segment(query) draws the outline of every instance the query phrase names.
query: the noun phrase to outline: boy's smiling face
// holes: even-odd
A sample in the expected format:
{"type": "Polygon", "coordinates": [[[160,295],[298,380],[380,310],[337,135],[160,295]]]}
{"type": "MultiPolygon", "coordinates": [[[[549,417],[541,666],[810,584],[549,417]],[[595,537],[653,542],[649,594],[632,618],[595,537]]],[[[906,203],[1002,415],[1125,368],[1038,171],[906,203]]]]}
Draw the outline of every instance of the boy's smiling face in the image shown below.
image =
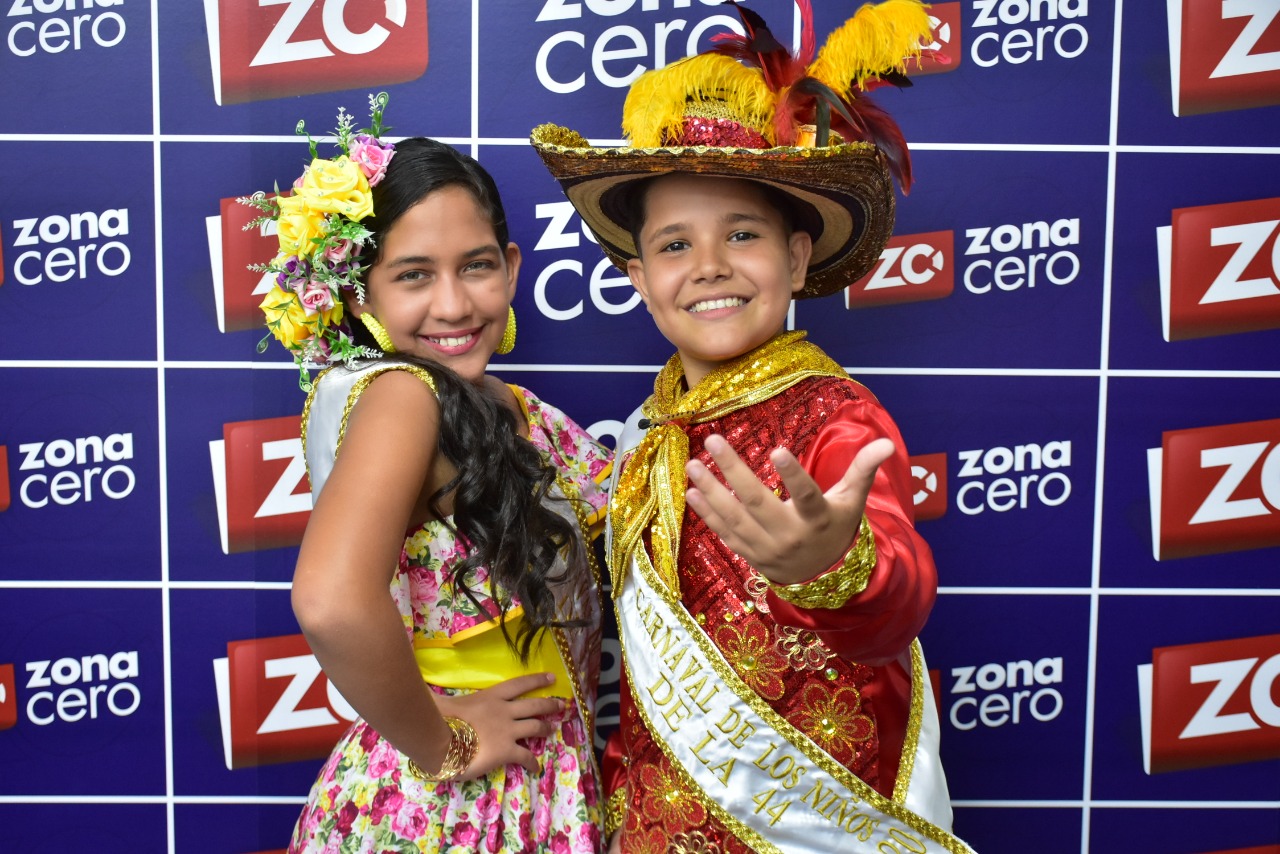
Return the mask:
{"type": "Polygon", "coordinates": [[[808,233],[790,230],[779,211],[758,186],[748,180],[679,174],[655,178],[644,197],[644,222],[638,236],[639,257],[628,262],[628,274],[660,330],[681,354],[689,389],[715,368],[760,346],[783,329],[792,296],[803,288],[812,245],[808,233]]]}

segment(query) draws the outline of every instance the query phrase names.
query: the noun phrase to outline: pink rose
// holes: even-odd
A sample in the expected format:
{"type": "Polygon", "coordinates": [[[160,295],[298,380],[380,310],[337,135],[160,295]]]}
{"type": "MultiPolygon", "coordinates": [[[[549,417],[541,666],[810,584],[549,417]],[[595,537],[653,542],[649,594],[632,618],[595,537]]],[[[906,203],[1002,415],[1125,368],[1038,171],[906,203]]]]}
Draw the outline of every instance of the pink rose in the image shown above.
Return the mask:
{"type": "Polygon", "coordinates": [[[463,822],[454,826],[451,842],[455,845],[464,846],[468,848],[475,848],[480,840],[480,834],[478,829],[473,824],[463,822]]]}
{"type": "Polygon", "coordinates": [[[360,813],[354,802],[346,801],[337,815],[335,828],[339,833],[345,835],[350,833],[354,821],[360,813]]]}
{"type": "Polygon", "coordinates": [[[376,186],[383,179],[387,167],[394,153],[394,149],[390,147],[384,147],[371,137],[360,134],[352,144],[348,155],[349,159],[359,165],[366,177],[370,187],[376,186]]]}
{"type": "Polygon", "coordinates": [[[601,833],[599,827],[593,823],[586,823],[579,826],[578,833],[579,842],[588,850],[598,850],[601,842],[601,833]]]}
{"type": "Polygon", "coordinates": [[[397,833],[410,839],[415,839],[422,835],[426,830],[428,823],[427,817],[421,806],[413,802],[405,800],[392,822],[392,829],[397,833]]]}
{"type": "Polygon", "coordinates": [[[388,786],[378,790],[370,805],[370,819],[372,824],[376,825],[386,816],[398,813],[404,802],[403,793],[397,788],[393,786],[388,786]]]}
{"type": "Polygon", "coordinates": [[[371,776],[378,778],[385,776],[398,767],[399,763],[399,755],[395,748],[385,741],[380,741],[369,755],[369,772],[371,776]]]}
{"type": "Polygon", "coordinates": [[[554,854],[570,854],[570,842],[568,837],[563,831],[559,831],[553,835],[550,841],[550,851],[554,854]]]}
{"type": "Polygon", "coordinates": [[[500,807],[497,795],[494,790],[490,789],[483,794],[475,803],[476,815],[477,820],[484,823],[489,823],[494,821],[498,816],[500,807]]]}
{"type": "Polygon", "coordinates": [[[313,281],[308,284],[305,291],[300,296],[300,300],[308,315],[313,315],[331,309],[334,304],[331,290],[326,285],[313,281]]]}
{"type": "Polygon", "coordinates": [[[353,253],[354,241],[347,239],[340,239],[325,248],[324,253],[324,258],[332,264],[338,264],[347,260],[353,253]]]}
{"type": "Polygon", "coordinates": [[[552,819],[550,806],[537,809],[534,819],[534,831],[537,839],[547,839],[552,819]]]}

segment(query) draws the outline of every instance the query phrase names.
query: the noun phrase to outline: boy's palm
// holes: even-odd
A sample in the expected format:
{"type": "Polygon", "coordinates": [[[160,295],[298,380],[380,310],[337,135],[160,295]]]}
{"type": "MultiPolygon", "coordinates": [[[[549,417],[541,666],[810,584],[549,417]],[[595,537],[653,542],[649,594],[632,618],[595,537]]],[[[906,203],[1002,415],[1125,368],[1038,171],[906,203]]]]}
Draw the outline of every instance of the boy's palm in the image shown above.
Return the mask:
{"type": "Polygon", "coordinates": [[[788,450],[780,448],[773,451],[770,458],[792,497],[784,502],[762,483],[721,436],[713,435],[704,444],[729,485],[728,489],[715,478],[703,464],[693,459],[685,468],[694,485],[686,493],[687,503],[732,550],[772,582],[784,585],[808,581],[838,562],[854,541],[877,468],[895,452],[890,439],[874,439],[859,451],[840,480],[824,493],[788,450]]]}

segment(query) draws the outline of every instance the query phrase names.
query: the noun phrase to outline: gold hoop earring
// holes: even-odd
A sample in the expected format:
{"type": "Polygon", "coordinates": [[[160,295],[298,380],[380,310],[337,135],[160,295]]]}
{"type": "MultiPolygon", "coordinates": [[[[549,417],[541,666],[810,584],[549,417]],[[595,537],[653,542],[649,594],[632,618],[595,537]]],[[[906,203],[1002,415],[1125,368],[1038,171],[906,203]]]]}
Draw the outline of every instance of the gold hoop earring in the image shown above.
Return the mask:
{"type": "Polygon", "coordinates": [[[509,306],[507,322],[501,341],[496,349],[496,353],[502,355],[509,354],[514,349],[516,338],[516,317],[513,308],[509,306]]]}
{"type": "Polygon", "coordinates": [[[393,354],[397,352],[388,332],[370,311],[365,311],[360,317],[361,322],[370,333],[382,351],[389,354],[393,354]]]}

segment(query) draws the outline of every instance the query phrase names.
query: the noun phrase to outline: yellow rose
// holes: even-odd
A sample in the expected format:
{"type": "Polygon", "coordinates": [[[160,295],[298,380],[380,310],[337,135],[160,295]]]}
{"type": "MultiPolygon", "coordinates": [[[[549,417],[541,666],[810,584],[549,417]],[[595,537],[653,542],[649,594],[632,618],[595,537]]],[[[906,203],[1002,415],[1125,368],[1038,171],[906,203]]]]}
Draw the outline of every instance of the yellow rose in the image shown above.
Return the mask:
{"type": "Polygon", "coordinates": [[[315,158],[304,176],[298,192],[311,210],[320,213],[337,213],[357,222],[373,213],[372,200],[367,179],[359,165],[344,155],[332,160],[315,158]]]}
{"type": "Polygon", "coordinates": [[[268,327],[278,340],[289,350],[297,349],[303,342],[317,334],[322,323],[322,314],[308,315],[297,296],[292,292],[274,286],[259,306],[264,313],[268,327]]]}
{"type": "Polygon", "coordinates": [[[279,198],[278,238],[282,254],[309,257],[316,247],[310,239],[323,236],[325,229],[324,214],[313,211],[300,195],[295,195],[279,198]]]}

